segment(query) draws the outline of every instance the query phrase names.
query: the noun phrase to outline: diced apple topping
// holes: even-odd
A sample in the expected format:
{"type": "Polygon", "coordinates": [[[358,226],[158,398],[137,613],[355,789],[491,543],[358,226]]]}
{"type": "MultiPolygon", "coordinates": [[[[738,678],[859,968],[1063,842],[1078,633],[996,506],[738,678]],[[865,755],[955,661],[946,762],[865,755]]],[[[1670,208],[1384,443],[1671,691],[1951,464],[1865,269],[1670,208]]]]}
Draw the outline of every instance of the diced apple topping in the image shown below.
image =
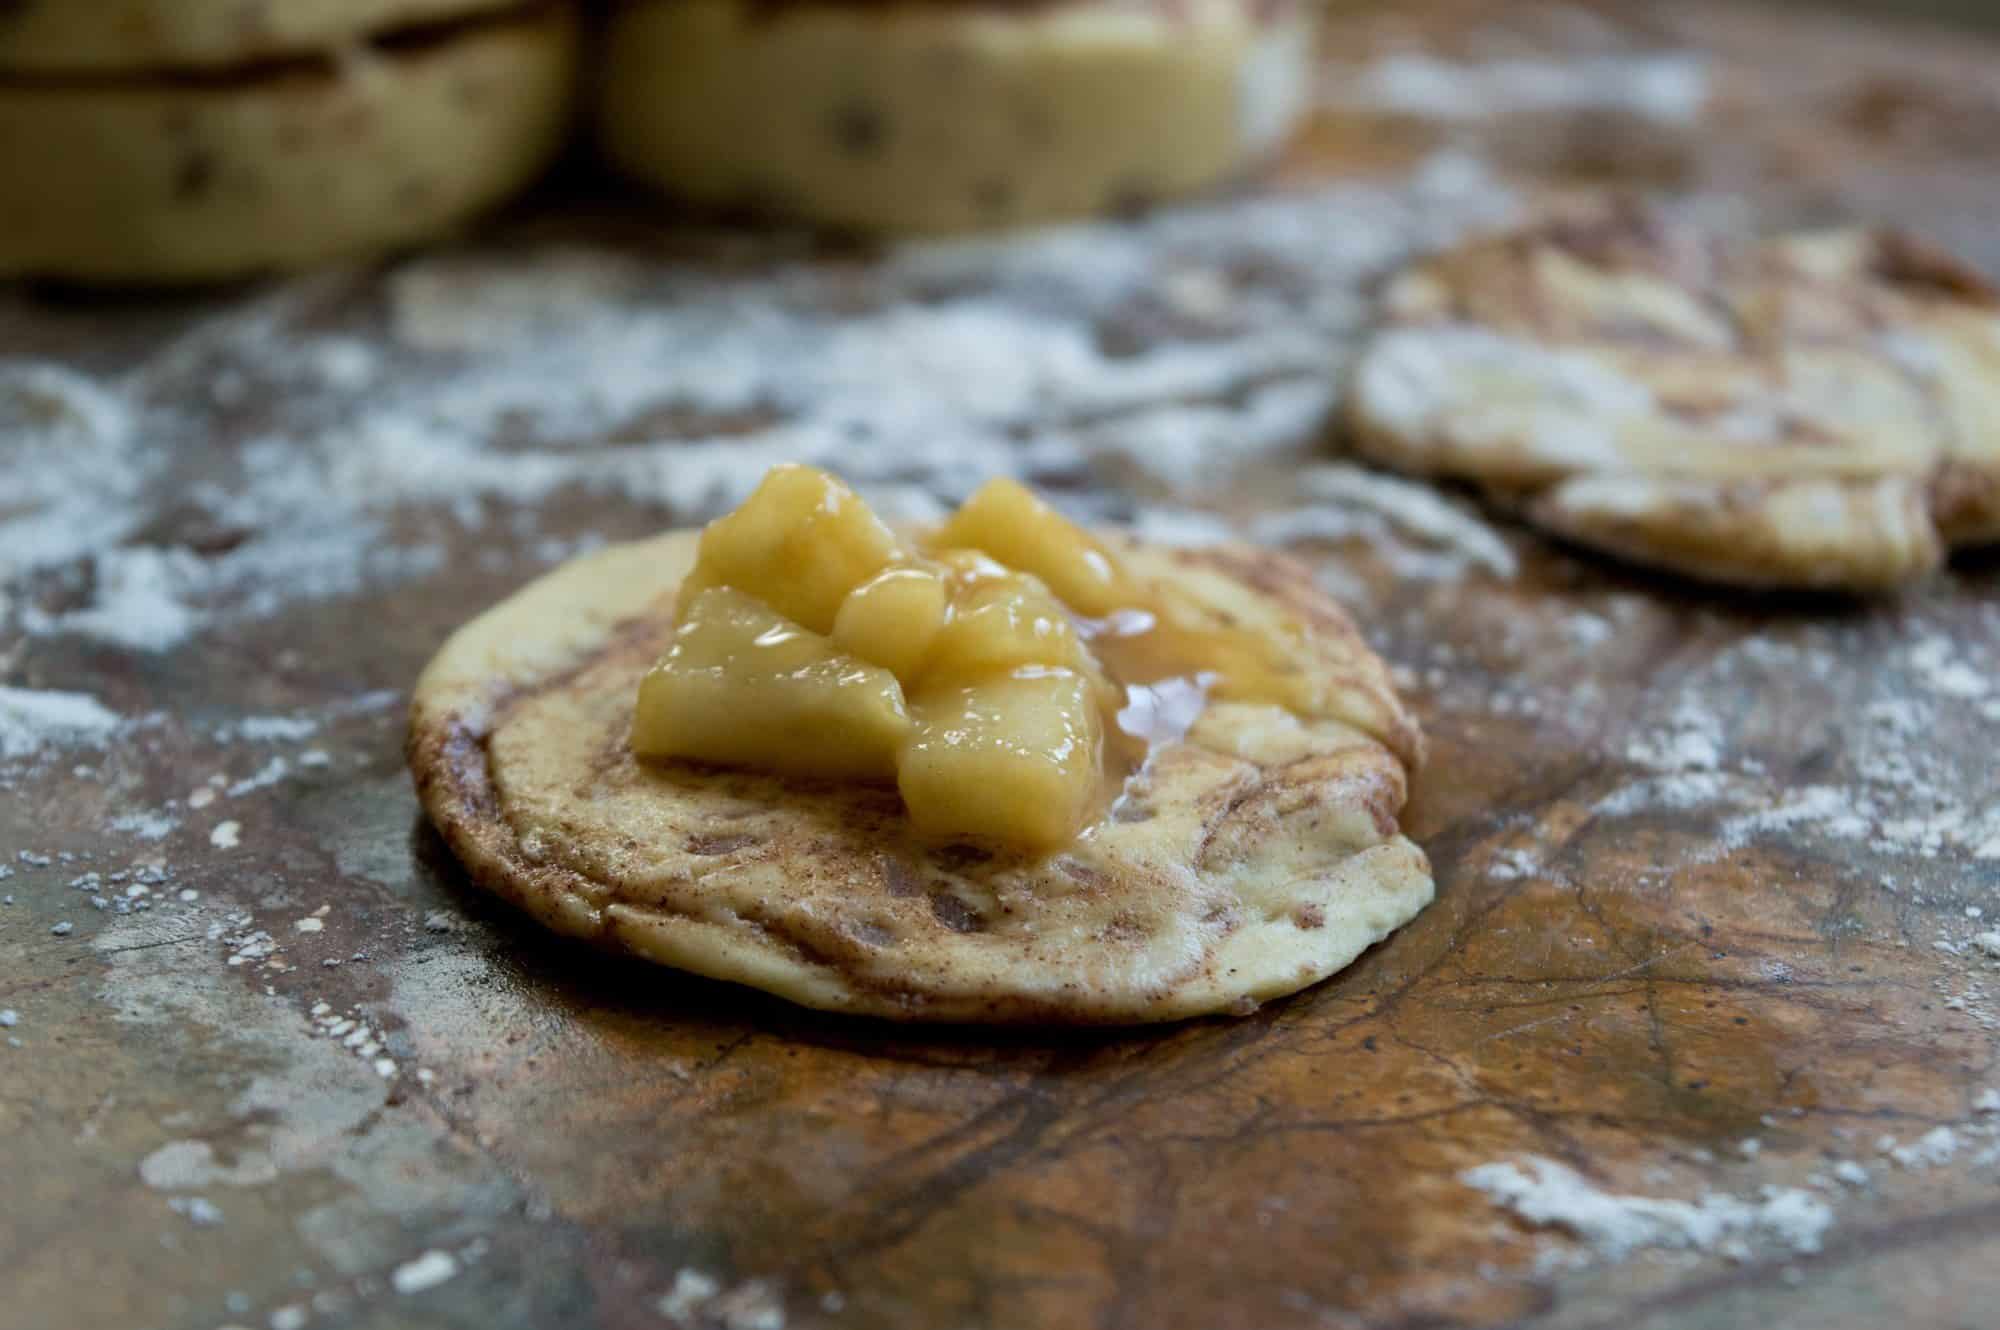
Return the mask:
{"type": "Polygon", "coordinates": [[[1070,842],[1103,803],[1101,760],[1104,738],[1103,714],[1090,682],[1073,670],[1029,665],[971,683],[943,685],[924,692],[915,706],[915,726],[900,756],[898,786],[916,828],[928,835],[976,837],[1040,853],[1055,850],[1070,842]]]}
{"type": "Polygon", "coordinates": [[[1032,664],[1083,668],[1089,664],[1071,616],[1038,580],[1025,574],[1006,573],[954,581],[951,613],[932,646],[924,683],[963,681],[1032,664]]]}
{"type": "Polygon", "coordinates": [[[767,605],[738,590],[719,586],[698,592],[687,605],[670,649],[641,682],[632,735],[633,750],[641,757],[689,759],[812,778],[869,782],[895,781],[898,754],[912,727],[901,688],[893,674],[840,651],[831,641],[774,612],[767,605]]]}
{"type": "Polygon", "coordinates": [[[831,633],[839,606],[856,587],[906,554],[896,536],[848,486],[821,470],[797,464],[774,467],[740,508],[708,525],[702,536],[695,566],[681,588],[683,608],[695,594],[714,586],[727,586],[757,599],[790,620],[820,635],[831,633]]]}
{"type": "Polygon", "coordinates": [[[855,656],[890,670],[902,681],[913,680],[923,669],[952,609],[947,584],[940,570],[910,566],[890,567],[854,589],[840,605],[833,627],[834,643],[855,656]]]}
{"type": "Polygon", "coordinates": [[[1197,709],[1210,686],[1278,699],[1298,690],[1284,671],[1290,653],[1265,651],[1264,635],[1179,615],[1172,588],[1150,587],[1141,596],[1106,547],[1014,481],[998,480],[983,487],[919,549],[902,541],[845,484],[812,467],[776,467],[740,508],[708,526],[680,595],[674,644],[641,685],[632,746],[642,758],[689,759],[822,779],[897,783],[916,829],[928,836],[972,838],[1038,854],[1066,845],[1108,802],[1104,758],[1110,740],[1121,759],[1134,750],[1116,720],[1129,699],[1107,676],[1097,653],[1114,666],[1120,686],[1184,681],[1197,709]]]}
{"type": "Polygon", "coordinates": [[[966,549],[980,551],[1011,569],[1037,576],[1063,602],[1079,614],[1096,617],[1133,604],[1133,593],[1116,561],[1104,546],[1025,487],[1010,479],[998,478],[985,484],[969,498],[934,536],[931,543],[936,550],[966,549]]]}

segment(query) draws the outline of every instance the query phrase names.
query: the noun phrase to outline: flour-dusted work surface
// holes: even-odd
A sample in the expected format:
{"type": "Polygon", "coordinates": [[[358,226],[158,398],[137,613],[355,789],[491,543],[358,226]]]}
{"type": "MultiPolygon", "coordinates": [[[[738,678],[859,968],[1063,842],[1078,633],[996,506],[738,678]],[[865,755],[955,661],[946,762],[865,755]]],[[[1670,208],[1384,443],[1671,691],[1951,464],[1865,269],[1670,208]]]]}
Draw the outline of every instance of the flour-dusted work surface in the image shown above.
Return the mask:
{"type": "Polygon", "coordinates": [[[1482,514],[1470,501],[1343,461],[1326,423],[1376,282],[1415,253],[1515,215],[1545,187],[1627,180],[1773,224],[1838,218],[1919,225],[2000,276],[2000,109],[1977,41],[1722,9],[1527,8],[1439,0],[1335,20],[1322,112],[1273,190],[1128,222],[871,254],[673,226],[607,205],[548,201],[454,251],[163,305],[15,290],[0,296],[0,779],[0,1327],[259,1327],[1188,1327],[1978,1327],[2000,1299],[2000,678],[2000,561],[1977,555],[1893,604],[1737,598],[1613,567],[1482,514]],[[400,754],[408,685],[452,627],[566,556],[719,513],[785,459],[835,465],[890,514],[923,517],[1000,471],[1162,542],[1248,536],[1305,558],[1392,663],[1432,742],[1405,824],[1435,862],[1438,903],[1335,980],[1247,1016],[1127,1034],[911,1030],[831,1017],[562,944],[474,893],[419,818],[400,754]]]}

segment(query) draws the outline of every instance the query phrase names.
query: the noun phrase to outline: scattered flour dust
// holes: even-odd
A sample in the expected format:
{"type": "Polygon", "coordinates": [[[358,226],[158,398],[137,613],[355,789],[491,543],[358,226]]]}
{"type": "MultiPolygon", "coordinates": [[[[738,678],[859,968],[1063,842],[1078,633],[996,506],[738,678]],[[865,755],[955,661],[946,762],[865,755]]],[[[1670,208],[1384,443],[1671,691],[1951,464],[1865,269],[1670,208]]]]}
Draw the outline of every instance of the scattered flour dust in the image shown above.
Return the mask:
{"type": "MultiPolygon", "coordinates": [[[[1838,625],[1804,628],[1805,646],[1754,637],[1730,649],[1680,684],[1668,717],[1629,740],[1623,753],[1639,774],[1594,806],[1599,815],[1622,816],[1658,809],[1711,808],[1717,815],[1715,843],[1719,851],[1735,850],[1774,833],[1806,834],[1866,848],[1884,856],[2000,860],[2000,790],[1967,769],[1940,736],[1962,734],[1969,725],[2000,743],[2000,688],[1979,663],[1979,647],[1919,622],[1910,625],[1890,668],[1858,680],[1842,677],[1847,656],[1838,625]],[[1810,784],[1776,780],[1749,756],[1733,751],[1724,721],[1709,701],[1750,690],[1799,685],[1860,690],[1862,697],[1827,714],[1825,776],[1810,784]]],[[[1968,935],[1965,945],[1985,949],[1968,935]]]]}
{"type": "Polygon", "coordinates": [[[37,690],[0,686],[0,760],[30,759],[48,750],[82,747],[101,747],[121,729],[124,720],[91,696],[73,692],[37,690]]]}
{"type": "Polygon", "coordinates": [[[131,410],[117,389],[49,363],[0,363],[0,473],[7,477],[8,494],[0,509],[0,575],[74,558],[121,538],[141,522],[137,499],[166,451],[136,448],[131,410]]]}
{"type": "Polygon", "coordinates": [[[1419,51],[1402,51],[1365,65],[1336,68],[1324,81],[1321,101],[1331,108],[1388,112],[1429,119],[1480,120],[1516,112],[1621,111],[1671,125],[1690,126],[1698,121],[1710,95],[1710,70],[1701,56],[1682,52],[1620,53],[1565,59],[1516,57],[1472,62],[1450,61],[1419,51]]]}
{"type": "Polygon", "coordinates": [[[227,786],[223,792],[225,798],[238,798],[281,782],[291,769],[291,764],[284,757],[272,757],[256,772],[227,786]]]}
{"type": "Polygon", "coordinates": [[[697,1313],[712,1299],[721,1292],[721,1284],[713,1276],[689,1266],[677,1272],[672,1287],[657,1300],[656,1308],[660,1314],[676,1324],[682,1325],[689,1324],[697,1313]]]}
{"type": "Polygon", "coordinates": [[[397,1293],[407,1295],[423,1292],[449,1281],[459,1273],[458,1259],[450,1252],[433,1249],[395,1268],[391,1274],[390,1283],[397,1293]]]}
{"type": "Polygon", "coordinates": [[[1907,1145],[1893,1145],[1885,1153],[1899,1166],[1911,1170],[1934,1168],[1949,1162],[1959,1153],[1963,1143],[1958,1133],[1949,1126],[1938,1126],[1907,1145]]]}
{"type": "MultiPolygon", "coordinates": [[[[952,503],[993,473],[1078,485],[1142,475],[1163,508],[1198,511],[1245,461],[1315,444],[1334,405],[1331,386],[1370,314],[1370,281],[1417,253],[1511,214],[1514,195],[1472,158],[1444,154],[1402,183],[1351,183],[1162,211],[1147,219],[895,248],[866,270],[807,262],[785,237],[689,236],[722,262],[677,264],[574,243],[524,244],[419,257],[387,279],[391,350],[376,353],[325,316],[357,278],[337,273],[299,279],[205,317],[139,367],[98,379],[48,365],[0,370],[0,462],[28,491],[0,508],[0,613],[31,634],[77,636],[135,651],[169,651],[209,628],[431,575],[462,541],[522,566],[564,551],[539,525],[546,500],[567,492],[646,508],[661,525],[701,522],[743,497],[769,465],[790,459],[834,465],[867,491],[952,503]],[[161,459],[215,437],[243,440],[194,487],[174,485],[161,459]],[[1121,340],[1117,329],[1163,324],[1188,331],[1121,340]],[[264,433],[244,436],[240,421],[252,402],[264,433]]],[[[1397,507],[1389,528],[1453,550],[1451,566],[1507,567],[1505,548],[1402,493],[1365,496],[1352,476],[1328,508],[1397,507]]],[[[1140,513],[1119,499],[1085,517],[1129,521],[1140,513]]]]}
{"type": "MultiPolygon", "coordinates": [[[[367,1064],[384,1080],[394,1079],[400,1070],[399,1064],[385,1053],[384,1034],[371,1027],[361,1012],[351,1009],[344,1014],[325,1002],[315,1002],[307,1013],[317,1033],[334,1041],[367,1064]]],[[[295,931],[320,932],[325,906],[318,915],[299,920],[294,923],[295,931]]],[[[427,1069],[418,1068],[418,1081],[428,1084],[433,1074],[427,1069]]]]}
{"type": "Polygon", "coordinates": [[[692,1266],[679,1270],[669,1291],[656,1300],[655,1309],[671,1325],[684,1327],[719,1325],[725,1330],[784,1330],[786,1323],[783,1303],[776,1290],[768,1281],[752,1279],[726,1290],[717,1278],[692,1266]]]}
{"type": "Polygon", "coordinates": [[[1965,700],[1986,700],[1993,689],[1992,675],[1955,656],[1955,644],[1947,637],[1937,636],[1921,640],[1906,653],[1906,664],[1930,690],[1942,696],[1965,700]]]}
{"type": "Polygon", "coordinates": [[[1260,543],[1281,545],[1300,540],[1336,540],[1358,535],[1380,541],[1400,573],[1422,575],[1426,570],[1444,578],[1475,569],[1503,579],[1515,576],[1519,566],[1511,547],[1488,525],[1461,504],[1424,485],[1351,465],[1332,464],[1298,468],[1291,478],[1295,491],[1310,503],[1264,516],[1253,524],[1251,536],[1260,543]],[[1393,538],[1398,535],[1415,541],[1422,549],[1413,555],[1398,555],[1393,538]]]}
{"type": "Polygon", "coordinates": [[[218,729],[216,738],[223,743],[238,741],[256,743],[298,742],[316,735],[321,730],[321,722],[309,717],[249,716],[218,729]]]}
{"type": "Polygon", "coordinates": [[[222,1185],[237,1187],[261,1186],[277,1180],[278,1170],[267,1152],[254,1150],[242,1151],[226,1162],[219,1159],[213,1146],[207,1141],[183,1139],[167,1142],[148,1154],[139,1165],[139,1176],[147,1186],[159,1190],[190,1190],[222,1185]]]}
{"type": "Polygon", "coordinates": [[[1683,699],[1665,727],[1634,739],[1626,749],[1627,759],[1652,771],[1663,773],[1712,772],[1722,765],[1723,743],[1719,719],[1692,699],[1683,699]]]}
{"type": "Polygon", "coordinates": [[[191,636],[200,618],[185,599],[199,587],[205,574],[203,561],[188,551],[136,547],[101,551],[94,559],[95,584],[93,598],[88,607],[61,614],[46,614],[30,606],[22,615],[23,626],[32,634],[70,633],[138,651],[166,651],[191,636]]]}
{"type": "Polygon", "coordinates": [[[154,810],[142,810],[118,815],[111,818],[107,824],[110,829],[116,832],[132,836],[143,841],[157,841],[165,838],[180,826],[179,820],[170,814],[154,810]]]}
{"type": "Polygon", "coordinates": [[[1607,1193],[1573,1170],[1548,1159],[1530,1157],[1521,1161],[1489,1163],[1464,1172],[1460,1179],[1530,1225],[1563,1229],[1587,1244],[1594,1254],[1613,1260],[1650,1249],[1720,1252],[1739,1242],[1761,1241],[1804,1254],[1818,1251],[1833,1220],[1832,1208],[1809,1192],[1797,1188],[1765,1187],[1753,1201],[1712,1193],[1696,1201],[1607,1193]]]}
{"type": "MultiPolygon", "coordinates": [[[[232,1210],[227,1195],[245,1189],[306,1187],[310,1196],[328,1198],[297,1215],[294,1227],[305,1264],[346,1276],[364,1276],[384,1290],[400,1286],[431,1287],[485,1258],[489,1244],[479,1234],[520,1213],[527,1201],[512,1178],[486,1160],[449,1148],[448,1133],[424,1116],[386,1111],[392,1088],[378,1073],[326,1039],[299,1039],[295,1000],[242,980],[204,948],[172,948],[187,963],[160,965],[161,945],[186,938],[186,918],[155,913],[114,918],[90,943],[104,964],[100,997],[118,1024],[142,1031],[175,1056],[226,1049],[228,1071],[205,1080],[177,1102],[179,1126],[145,1144],[138,1180],[169,1197],[205,1192],[232,1210]],[[448,1246],[435,1239],[412,1259],[411,1232],[433,1227],[444,1213],[461,1239],[448,1246]]],[[[253,1315],[246,1300],[229,1308],[245,1325],[319,1324],[302,1309],[280,1320],[287,1307],[265,1308],[253,1315]]],[[[247,916],[216,917],[214,923],[232,927],[247,916]]],[[[202,1222],[190,1205],[187,1220],[202,1222]]]]}

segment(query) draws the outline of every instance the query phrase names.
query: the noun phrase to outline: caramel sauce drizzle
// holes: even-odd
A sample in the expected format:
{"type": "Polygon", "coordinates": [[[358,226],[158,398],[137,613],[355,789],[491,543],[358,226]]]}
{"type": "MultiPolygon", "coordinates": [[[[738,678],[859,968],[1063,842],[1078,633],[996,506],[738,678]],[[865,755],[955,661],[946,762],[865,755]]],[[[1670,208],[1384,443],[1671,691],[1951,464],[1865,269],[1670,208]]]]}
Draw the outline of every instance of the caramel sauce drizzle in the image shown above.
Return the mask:
{"type": "Polygon", "coordinates": [[[1305,665],[1266,634],[1250,632],[1157,586],[1133,599],[1142,603],[1098,619],[1078,619],[1079,635],[1123,701],[1113,713],[1108,707],[1103,760],[1103,804],[1090,826],[1100,821],[1155,750],[1183,741],[1213,699],[1274,704],[1304,714],[1313,710],[1318,699],[1305,665]]]}

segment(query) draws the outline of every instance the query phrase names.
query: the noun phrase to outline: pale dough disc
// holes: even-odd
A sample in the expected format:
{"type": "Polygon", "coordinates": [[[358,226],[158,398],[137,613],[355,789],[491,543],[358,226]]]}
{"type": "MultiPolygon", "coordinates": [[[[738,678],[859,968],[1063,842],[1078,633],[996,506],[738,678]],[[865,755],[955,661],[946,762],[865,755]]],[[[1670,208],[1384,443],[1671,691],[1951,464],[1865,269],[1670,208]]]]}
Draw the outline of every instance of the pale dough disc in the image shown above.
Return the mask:
{"type": "Polygon", "coordinates": [[[692,559],[694,535],[677,534],[596,554],[559,569],[458,631],[424,672],[415,692],[408,752],[424,808],[475,880],[556,930],[660,963],[767,990],[808,1006],[909,1020],[1139,1023],[1242,1008],[1322,980],[1416,914],[1434,894],[1427,861],[1396,824],[1422,740],[1376,657],[1297,565],[1250,550],[1161,551],[1115,542],[1135,575],[1174,582],[1246,625],[1301,615],[1313,634],[1313,662],[1344,720],[1303,723],[1279,707],[1213,703],[1184,742],[1158,748],[1109,818],[1060,856],[1019,861],[913,839],[894,790],[804,784],[745,772],[635,762],[626,739],[637,683],[671,633],[671,595],[692,559]]]}
{"type": "Polygon", "coordinates": [[[306,65],[234,78],[0,82],[0,274],[29,274],[92,282],[172,283],[233,277],[399,247],[433,237],[513,193],[542,169],[562,140],[570,109],[579,43],[576,19],[568,9],[544,7],[512,19],[473,24],[413,48],[359,53],[327,67],[306,65]]]}
{"type": "Polygon", "coordinates": [[[1194,191],[1242,173],[1274,153],[1309,103],[1312,67],[1311,7],[1293,0],[1107,0],[1021,5],[967,3],[875,5],[842,0],[642,0],[616,12],[609,25],[598,120],[602,151],[624,173],[683,199],[867,231],[928,231],[1000,226],[1111,211],[1194,191]]]}
{"type": "Polygon", "coordinates": [[[1756,587],[1883,591],[1935,570],[1950,547],[2000,539],[2000,301],[1982,280],[1951,259],[1894,234],[1847,230],[1740,243],[1631,206],[1608,204],[1558,214],[1524,231],[1482,240],[1420,264],[1390,284],[1384,325],[1364,348],[1349,382],[1348,413],[1359,448],[1390,467],[1472,481],[1551,531],[1636,561],[1716,581],[1756,587]]]}
{"type": "Polygon", "coordinates": [[[383,32],[506,8],[522,0],[5,0],[0,3],[0,70],[71,74],[230,66],[287,55],[335,49],[383,32]]]}

